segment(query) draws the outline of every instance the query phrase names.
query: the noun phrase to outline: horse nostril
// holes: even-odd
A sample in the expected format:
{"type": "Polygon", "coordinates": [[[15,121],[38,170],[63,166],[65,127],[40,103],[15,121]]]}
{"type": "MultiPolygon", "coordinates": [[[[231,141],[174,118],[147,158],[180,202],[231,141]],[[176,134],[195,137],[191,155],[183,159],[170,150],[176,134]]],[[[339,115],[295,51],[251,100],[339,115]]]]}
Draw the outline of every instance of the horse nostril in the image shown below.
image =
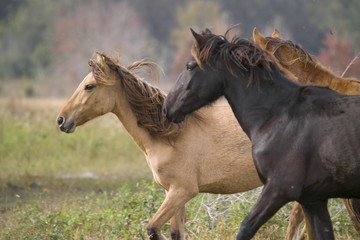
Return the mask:
{"type": "Polygon", "coordinates": [[[60,116],[57,120],[57,125],[58,123],[59,127],[64,123],[64,117],[60,116]]]}

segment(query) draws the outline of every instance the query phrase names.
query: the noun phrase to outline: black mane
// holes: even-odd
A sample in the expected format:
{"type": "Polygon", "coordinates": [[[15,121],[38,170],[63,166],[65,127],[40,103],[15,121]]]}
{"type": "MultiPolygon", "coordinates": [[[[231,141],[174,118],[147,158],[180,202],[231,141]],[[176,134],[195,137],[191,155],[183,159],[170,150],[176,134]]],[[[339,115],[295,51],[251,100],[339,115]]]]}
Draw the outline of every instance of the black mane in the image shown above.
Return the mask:
{"type": "Polygon", "coordinates": [[[262,79],[264,74],[270,76],[269,72],[280,71],[275,59],[270,54],[263,50],[250,40],[240,38],[236,36],[229,40],[227,34],[228,36],[229,31],[226,32],[224,36],[220,35],[216,35],[208,31],[204,31],[199,34],[202,36],[205,43],[201,47],[194,43],[192,50],[192,54],[200,67],[207,64],[210,64],[211,60],[219,60],[223,62],[231,74],[235,76],[237,71],[247,72],[250,74],[249,85],[255,81],[256,86],[260,84],[260,79],[262,79]]]}

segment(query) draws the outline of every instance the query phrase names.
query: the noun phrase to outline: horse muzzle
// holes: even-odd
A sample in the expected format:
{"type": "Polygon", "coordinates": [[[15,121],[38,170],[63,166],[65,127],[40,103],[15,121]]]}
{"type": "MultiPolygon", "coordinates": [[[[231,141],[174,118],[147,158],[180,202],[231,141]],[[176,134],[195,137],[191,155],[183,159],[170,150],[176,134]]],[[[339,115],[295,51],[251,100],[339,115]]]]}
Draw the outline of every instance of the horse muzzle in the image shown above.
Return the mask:
{"type": "Polygon", "coordinates": [[[72,120],[68,122],[66,122],[66,120],[64,116],[60,116],[59,118],[58,116],[57,123],[58,125],[60,130],[66,133],[71,133],[75,131],[75,122],[76,121],[72,120]]]}
{"type": "Polygon", "coordinates": [[[173,112],[173,113],[167,110],[169,109],[165,106],[164,105],[163,112],[164,116],[171,122],[178,123],[182,122],[185,118],[185,115],[179,112],[173,112]]]}

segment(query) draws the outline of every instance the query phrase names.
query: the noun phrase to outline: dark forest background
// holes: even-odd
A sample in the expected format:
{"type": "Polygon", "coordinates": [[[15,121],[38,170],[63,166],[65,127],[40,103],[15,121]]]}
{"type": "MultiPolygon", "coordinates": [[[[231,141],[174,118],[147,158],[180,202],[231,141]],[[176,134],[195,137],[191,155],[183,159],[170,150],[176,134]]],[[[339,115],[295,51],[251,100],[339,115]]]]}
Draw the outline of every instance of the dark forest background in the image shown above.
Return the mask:
{"type": "MultiPolygon", "coordinates": [[[[0,97],[17,96],[52,97],[69,97],[75,88],[88,72],[87,60],[97,51],[121,55],[123,65],[144,58],[158,62],[164,69],[165,75],[160,82],[160,86],[166,91],[170,87],[189,56],[192,40],[189,27],[199,30],[208,27],[218,34],[223,34],[228,27],[234,24],[239,24],[236,30],[243,38],[250,38],[255,26],[265,35],[271,34],[274,28],[278,28],[285,39],[291,39],[319,58],[323,64],[331,68],[334,73],[341,74],[358,53],[360,48],[360,0],[316,0],[302,1],[280,0],[253,0],[249,1],[229,0],[194,0],[68,0],[0,0],[0,97]]],[[[360,69],[358,61],[347,72],[345,76],[360,77],[360,69]]]]}

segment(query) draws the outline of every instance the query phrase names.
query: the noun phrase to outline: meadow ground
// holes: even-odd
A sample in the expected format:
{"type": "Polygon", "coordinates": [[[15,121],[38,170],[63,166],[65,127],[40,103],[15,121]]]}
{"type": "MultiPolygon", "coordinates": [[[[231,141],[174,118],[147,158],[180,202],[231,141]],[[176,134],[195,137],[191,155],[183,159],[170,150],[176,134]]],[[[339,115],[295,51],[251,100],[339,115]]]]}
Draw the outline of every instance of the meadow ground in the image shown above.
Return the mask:
{"type": "MultiPolygon", "coordinates": [[[[164,191],[153,182],[151,174],[142,153],[133,142],[118,120],[113,115],[106,115],[90,122],[79,128],[72,134],[61,133],[57,128],[55,119],[65,100],[47,99],[0,99],[0,239],[146,239],[146,225],[164,199],[164,191]]],[[[187,239],[233,239],[241,222],[253,206],[261,190],[260,188],[246,193],[229,195],[200,194],[187,204],[187,221],[186,225],[187,239]]],[[[331,200],[329,206],[337,239],[359,239],[340,200],[331,200]]],[[[284,237],[292,204],[284,207],[267,223],[258,232],[255,239],[283,239],[284,237]]],[[[169,236],[168,224],[163,227],[163,233],[169,236]]]]}

